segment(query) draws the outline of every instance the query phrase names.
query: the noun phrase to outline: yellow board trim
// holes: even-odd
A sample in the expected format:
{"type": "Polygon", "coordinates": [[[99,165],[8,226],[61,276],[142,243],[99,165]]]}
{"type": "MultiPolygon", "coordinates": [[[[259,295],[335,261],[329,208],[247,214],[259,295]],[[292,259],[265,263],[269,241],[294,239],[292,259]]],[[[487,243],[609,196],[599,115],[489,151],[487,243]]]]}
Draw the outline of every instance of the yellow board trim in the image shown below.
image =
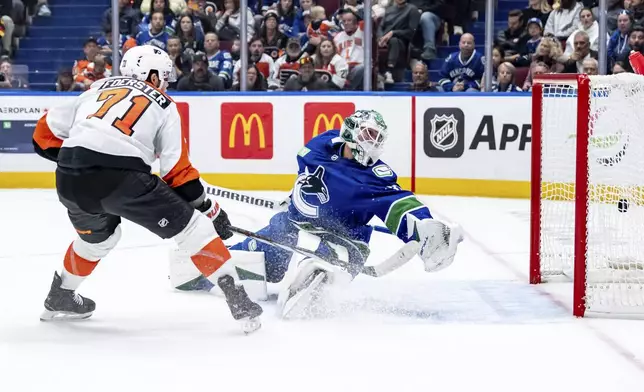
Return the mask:
{"type": "Polygon", "coordinates": [[[492,197],[507,198],[530,198],[530,181],[524,181],[485,180],[477,179],[455,179],[433,178],[416,178],[416,193],[420,194],[435,195],[464,196],[492,197]]]}

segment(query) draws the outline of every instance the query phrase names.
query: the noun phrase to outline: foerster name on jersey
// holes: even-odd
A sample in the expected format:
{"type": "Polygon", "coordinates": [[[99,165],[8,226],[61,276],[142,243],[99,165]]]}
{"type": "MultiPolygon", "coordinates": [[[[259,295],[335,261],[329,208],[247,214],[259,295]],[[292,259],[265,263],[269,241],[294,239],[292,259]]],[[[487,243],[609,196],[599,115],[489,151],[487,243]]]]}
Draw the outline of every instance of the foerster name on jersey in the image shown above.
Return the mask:
{"type": "Polygon", "coordinates": [[[123,87],[130,87],[139,90],[164,109],[165,109],[171,104],[171,100],[162,92],[142,81],[127,77],[122,78],[117,78],[108,80],[98,89],[102,90],[110,88],[123,87]]]}

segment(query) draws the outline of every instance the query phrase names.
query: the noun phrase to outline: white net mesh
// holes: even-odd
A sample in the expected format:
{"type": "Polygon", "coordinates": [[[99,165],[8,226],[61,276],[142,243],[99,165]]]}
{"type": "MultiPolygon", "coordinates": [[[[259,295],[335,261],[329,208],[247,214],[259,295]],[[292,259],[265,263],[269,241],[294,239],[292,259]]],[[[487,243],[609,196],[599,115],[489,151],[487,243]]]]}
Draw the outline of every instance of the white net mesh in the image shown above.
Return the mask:
{"type": "Polygon", "coordinates": [[[644,237],[644,78],[629,73],[615,76],[603,76],[591,77],[590,115],[588,119],[589,133],[588,144],[588,157],[576,158],[577,129],[576,116],[578,103],[576,82],[572,80],[569,84],[543,84],[541,166],[541,212],[540,267],[542,276],[545,281],[558,277],[572,278],[574,269],[575,187],[576,164],[588,165],[588,203],[586,207],[587,237],[586,258],[575,262],[585,262],[586,282],[586,307],[588,311],[619,313],[644,313],[644,254],[640,242],[644,237]]]}

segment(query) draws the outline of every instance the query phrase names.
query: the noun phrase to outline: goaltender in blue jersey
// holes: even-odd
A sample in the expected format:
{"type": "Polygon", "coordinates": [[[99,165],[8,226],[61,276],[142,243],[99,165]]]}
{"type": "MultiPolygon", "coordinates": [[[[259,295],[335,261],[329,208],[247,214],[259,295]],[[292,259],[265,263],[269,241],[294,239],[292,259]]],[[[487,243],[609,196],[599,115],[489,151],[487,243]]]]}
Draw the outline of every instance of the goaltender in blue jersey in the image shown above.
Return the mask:
{"type": "MultiPolygon", "coordinates": [[[[387,127],[381,115],[374,111],[360,110],[345,119],[340,130],[330,130],[312,139],[297,153],[298,176],[290,196],[288,210],[274,215],[266,227],[257,233],[286,245],[304,247],[320,255],[320,260],[304,258],[298,264],[277,301],[284,317],[296,309],[301,310],[324,284],[340,284],[350,282],[362,269],[369,255],[369,242],[374,229],[369,223],[374,216],[380,218],[389,230],[404,242],[417,241],[421,244],[419,254],[425,263],[425,269],[430,272],[444,268],[452,262],[458,244],[462,238],[460,227],[433,219],[428,207],[418,200],[412,192],[402,189],[397,183],[397,176],[387,164],[380,160],[388,134],[387,127]],[[348,263],[349,268],[342,268],[322,261],[334,257],[348,263]]],[[[229,249],[239,251],[264,252],[267,282],[279,282],[284,279],[292,258],[292,252],[248,238],[229,249]]],[[[213,286],[205,278],[184,289],[209,289],[213,286]]]]}

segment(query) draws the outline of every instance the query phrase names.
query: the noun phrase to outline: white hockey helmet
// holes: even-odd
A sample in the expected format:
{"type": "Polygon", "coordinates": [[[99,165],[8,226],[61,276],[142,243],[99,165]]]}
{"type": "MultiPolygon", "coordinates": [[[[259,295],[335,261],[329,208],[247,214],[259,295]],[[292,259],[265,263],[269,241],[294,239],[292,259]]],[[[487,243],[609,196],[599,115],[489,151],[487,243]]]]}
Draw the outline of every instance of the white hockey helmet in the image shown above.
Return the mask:
{"type": "Polygon", "coordinates": [[[388,136],[387,126],[381,114],[373,110],[359,110],[346,118],[341,126],[340,135],[351,149],[355,160],[359,163],[365,166],[371,166],[376,163],[384,151],[384,145],[388,136]]]}
{"type": "Polygon", "coordinates": [[[143,45],[131,48],[126,52],[121,61],[119,69],[121,75],[131,77],[139,80],[146,81],[152,71],[157,71],[159,77],[161,81],[159,88],[164,91],[167,88],[169,83],[176,81],[176,72],[172,61],[166,52],[151,45],[143,45]]]}

